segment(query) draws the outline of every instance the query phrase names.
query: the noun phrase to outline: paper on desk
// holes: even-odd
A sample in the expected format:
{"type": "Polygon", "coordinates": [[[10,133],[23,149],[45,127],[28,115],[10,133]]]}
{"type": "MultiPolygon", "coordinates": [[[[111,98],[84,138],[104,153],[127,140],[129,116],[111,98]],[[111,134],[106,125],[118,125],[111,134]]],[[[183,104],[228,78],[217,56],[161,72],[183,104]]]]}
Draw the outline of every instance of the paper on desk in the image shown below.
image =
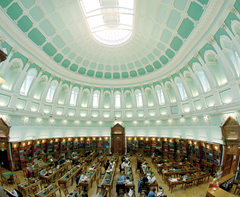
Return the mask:
{"type": "Polygon", "coordinates": [[[171,182],[177,182],[179,180],[177,178],[173,178],[172,177],[171,182]]]}
{"type": "Polygon", "coordinates": [[[157,197],[159,197],[162,193],[163,192],[158,192],[157,195],[157,197]]]}
{"type": "Polygon", "coordinates": [[[130,189],[128,194],[129,196],[130,197],[133,195],[133,191],[130,189]]]}

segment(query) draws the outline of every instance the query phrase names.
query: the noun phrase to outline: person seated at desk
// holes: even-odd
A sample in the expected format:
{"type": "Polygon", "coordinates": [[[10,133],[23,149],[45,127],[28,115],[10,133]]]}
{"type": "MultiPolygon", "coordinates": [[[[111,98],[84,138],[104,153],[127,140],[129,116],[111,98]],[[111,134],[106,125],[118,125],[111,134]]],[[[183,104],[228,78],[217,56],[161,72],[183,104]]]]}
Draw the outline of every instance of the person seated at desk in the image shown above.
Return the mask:
{"type": "Polygon", "coordinates": [[[119,181],[123,182],[123,184],[124,184],[127,178],[127,175],[126,174],[121,176],[119,181]]]}
{"type": "Polygon", "coordinates": [[[45,167],[44,169],[40,170],[39,173],[39,179],[40,181],[42,174],[44,176],[48,173],[45,167]]]}
{"type": "Polygon", "coordinates": [[[140,159],[137,163],[137,169],[140,170],[141,168],[142,161],[141,163],[140,159]]]}
{"type": "Polygon", "coordinates": [[[129,166],[130,162],[128,164],[127,161],[124,161],[121,166],[122,169],[125,169],[125,167],[131,167],[129,166]]]}
{"type": "Polygon", "coordinates": [[[105,172],[108,168],[110,164],[108,159],[107,162],[105,165],[105,172]]]}
{"type": "Polygon", "coordinates": [[[126,160],[125,153],[122,158],[122,163],[126,160]]]}
{"type": "Polygon", "coordinates": [[[152,157],[156,157],[156,154],[154,153],[153,152],[152,157]]]}
{"type": "Polygon", "coordinates": [[[70,157],[73,158],[76,156],[74,152],[73,151],[70,157]]]}
{"type": "Polygon", "coordinates": [[[156,188],[153,188],[152,191],[149,192],[147,197],[156,197],[156,188]]]}
{"type": "Polygon", "coordinates": [[[63,156],[63,158],[59,160],[58,164],[60,165],[64,163],[65,163],[65,158],[63,156]]]}
{"type": "Polygon", "coordinates": [[[81,163],[79,159],[78,159],[75,164],[76,165],[80,165],[81,163]]]}
{"type": "Polygon", "coordinates": [[[81,175],[79,174],[76,179],[76,185],[80,185],[78,184],[83,180],[84,176],[84,174],[81,175]]]}

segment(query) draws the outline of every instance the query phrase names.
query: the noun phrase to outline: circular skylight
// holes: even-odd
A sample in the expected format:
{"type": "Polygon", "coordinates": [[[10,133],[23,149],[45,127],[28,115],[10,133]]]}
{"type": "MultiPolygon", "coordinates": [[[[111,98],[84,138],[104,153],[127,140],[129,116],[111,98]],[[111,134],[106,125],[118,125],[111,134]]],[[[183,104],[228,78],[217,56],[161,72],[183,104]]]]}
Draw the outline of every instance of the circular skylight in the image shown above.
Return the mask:
{"type": "Polygon", "coordinates": [[[82,0],[78,2],[80,2],[80,6],[84,12],[86,21],[87,21],[90,31],[95,39],[101,43],[112,46],[121,44],[127,41],[131,37],[133,28],[134,6],[134,0],[82,0]]]}

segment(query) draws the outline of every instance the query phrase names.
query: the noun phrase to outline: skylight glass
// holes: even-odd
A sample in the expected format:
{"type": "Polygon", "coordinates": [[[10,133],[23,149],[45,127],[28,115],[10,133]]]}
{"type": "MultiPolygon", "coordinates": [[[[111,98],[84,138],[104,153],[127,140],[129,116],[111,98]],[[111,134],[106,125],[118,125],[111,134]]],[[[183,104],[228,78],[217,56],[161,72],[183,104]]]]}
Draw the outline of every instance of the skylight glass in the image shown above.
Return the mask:
{"type": "Polygon", "coordinates": [[[83,10],[91,32],[94,38],[98,41],[104,44],[111,45],[118,45],[123,43],[127,41],[131,37],[133,29],[134,5],[134,0],[79,0],[79,3],[83,10]]]}

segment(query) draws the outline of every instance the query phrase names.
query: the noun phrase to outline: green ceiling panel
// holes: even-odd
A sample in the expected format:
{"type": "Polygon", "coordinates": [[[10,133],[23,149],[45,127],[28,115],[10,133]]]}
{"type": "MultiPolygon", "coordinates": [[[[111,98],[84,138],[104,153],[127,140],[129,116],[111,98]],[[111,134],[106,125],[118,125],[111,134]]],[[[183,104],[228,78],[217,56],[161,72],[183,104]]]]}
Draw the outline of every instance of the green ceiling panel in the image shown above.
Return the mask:
{"type": "Polygon", "coordinates": [[[183,43],[183,42],[179,37],[175,36],[172,41],[170,45],[170,47],[176,51],[178,51],[181,47],[183,43]]]}
{"type": "Polygon", "coordinates": [[[153,65],[155,68],[156,69],[162,68],[161,67],[161,63],[159,61],[155,61],[153,64],[153,65]]]}
{"type": "Polygon", "coordinates": [[[161,43],[158,43],[157,47],[161,50],[164,50],[165,49],[165,45],[161,43]]]}
{"type": "Polygon", "coordinates": [[[52,40],[55,45],[60,49],[64,47],[65,45],[65,43],[59,35],[56,35],[52,40]]]}
{"type": "Polygon", "coordinates": [[[54,55],[57,51],[53,46],[51,43],[47,43],[43,48],[43,51],[49,55],[50,57],[54,55]]]}
{"type": "Polygon", "coordinates": [[[39,46],[43,44],[46,40],[46,39],[38,29],[35,28],[33,29],[29,32],[28,36],[35,44],[39,46]]]}
{"type": "Polygon", "coordinates": [[[67,54],[70,52],[70,48],[68,47],[67,47],[63,49],[62,52],[62,53],[66,55],[67,54]]]}
{"type": "Polygon", "coordinates": [[[166,54],[169,58],[173,58],[175,55],[175,54],[171,49],[167,49],[165,53],[166,53],[166,54]]]}
{"type": "Polygon", "coordinates": [[[126,65],[124,64],[121,65],[121,70],[123,70],[123,71],[127,69],[126,65]]]}
{"type": "MultiPolygon", "coordinates": [[[[234,21],[235,20],[240,22],[239,18],[234,14],[235,13],[230,12],[224,22],[233,34],[235,34],[232,29],[232,21],[234,21]]],[[[239,4],[239,8],[238,12],[240,12],[240,1],[239,4]]]]}
{"type": "Polygon", "coordinates": [[[69,43],[73,42],[73,38],[69,31],[68,30],[64,30],[62,33],[63,36],[65,40],[69,43]]]}
{"type": "Polygon", "coordinates": [[[80,69],[79,67],[78,73],[84,75],[86,72],[86,68],[82,67],[80,69]]]}
{"type": "Polygon", "coordinates": [[[184,11],[185,8],[188,1],[189,0],[184,0],[178,1],[180,0],[174,0],[174,7],[179,10],[182,11],[184,11]]]}
{"type": "Polygon", "coordinates": [[[54,60],[58,63],[60,63],[62,61],[63,57],[61,54],[57,54],[54,58],[54,60]]]}
{"type": "Polygon", "coordinates": [[[70,67],[70,70],[74,72],[76,72],[78,68],[78,65],[74,64],[73,63],[70,67]]]}
{"type": "Polygon", "coordinates": [[[113,78],[115,79],[119,79],[120,77],[120,73],[115,72],[114,74],[113,72],[113,78]]]}
{"type": "Polygon", "coordinates": [[[209,0],[198,0],[199,2],[205,5],[207,5],[209,0]]]}
{"type": "Polygon", "coordinates": [[[36,6],[29,11],[31,12],[29,12],[33,19],[37,22],[41,20],[44,16],[44,15],[41,9],[37,6],[36,6]]]}
{"type": "MultiPolygon", "coordinates": [[[[128,64],[128,69],[134,69],[134,65],[131,63],[128,64]]],[[[135,65],[137,66],[136,63],[135,65]]],[[[139,61],[139,63],[140,63],[140,62],[139,61]]]]}
{"type": "Polygon", "coordinates": [[[139,68],[140,67],[142,66],[141,62],[139,61],[135,61],[135,66],[139,68]]]}
{"type": "Polygon", "coordinates": [[[177,11],[176,10],[172,10],[168,19],[167,24],[168,27],[173,30],[176,28],[181,18],[181,14],[177,11]]]}
{"type": "Polygon", "coordinates": [[[194,28],[194,24],[190,19],[186,18],[185,18],[180,26],[178,30],[179,35],[183,38],[187,38],[194,28]]]}
{"type": "Polygon", "coordinates": [[[95,69],[97,65],[95,62],[93,62],[90,64],[90,68],[95,69]]]}
{"type": "Polygon", "coordinates": [[[72,52],[73,53],[70,53],[68,57],[69,57],[69,59],[73,60],[76,56],[76,54],[72,52]]]}
{"type": "Polygon", "coordinates": [[[163,4],[162,3],[159,7],[157,14],[156,20],[158,21],[156,22],[163,23],[166,18],[167,14],[169,9],[168,6],[167,6],[163,4]]]}
{"type": "Polygon", "coordinates": [[[55,30],[48,20],[46,19],[44,19],[44,20],[40,22],[39,27],[44,31],[46,35],[50,37],[54,34],[55,34],[55,30]]]}
{"type": "Polygon", "coordinates": [[[55,12],[56,13],[53,13],[50,17],[56,27],[60,30],[64,28],[65,26],[62,20],[59,15],[55,12]]]}
{"type": "Polygon", "coordinates": [[[13,1],[11,0],[1,0],[0,2],[0,6],[3,8],[5,8],[13,1]]]}
{"type": "Polygon", "coordinates": [[[114,65],[113,67],[113,71],[119,71],[119,66],[118,65],[114,65]]]}
{"type": "Polygon", "coordinates": [[[129,76],[128,72],[123,72],[121,73],[122,77],[123,78],[129,78],[129,76]]]}
{"type": "Polygon", "coordinates": [[[149,60],[148,62],[147,58],[142,58],[141,60],[143,64],[146,64],[144,65],[148,64],[149,60]]]}
{"type": "Polygon", "coordinates": [[[105,68],[106,71],[111,71],[112,67],[110,65],[106,65],[105,68]]]}
{"type": "Polygon", "coordinates": [[[104,78],[109,79],[111,78],[111,73],[110,72],[107,72],[104,74],[104,78]]]}
{"type": "Polygon", "coordinates": [[[150,65],[146,66],[146,68],[147,72],[151,73],[152,71],[153,73],[154,69],[151,65],[150,65]]]}
{"type": "Polygon", "coordinates": [[[103,70],[104,69],[104,65],[103,64],[99,64],[98,66],[98,70],[103,70]]]}
{"type": "Polygon", "coordinates": [[[153,52],[155,56],[160,56],[161,52],[157,49],[154,49],[153,52]]]}
{"type": "Polygon", "coordinates": [[[5,41],[1,43],[2,48],[5,48],[7,51],[8,56],[9,55],[11,50],[12,50],[12,47],[5,41]]]}
{"type": "Polygon", "coordinates": [[[188,15],[196,21],[200,20],[200,19],[202,15],[204,10],[203,9],[200,5],[195,2],[191,2],[191,3],[190,5],[187,14],[188,12],[188,15]]]}
{"type": "Polygon", "coordinates": [[[164,64],[167,64],[168,62],[168,61],[167,57],[163,55],[163,56],[160,57],[160,61],[164,64]]]}
{"type": "Polygon", "coordinates": [[[150,54],[147,56],[150,61],[153,61],[155,59],[154,55],[150,54]]]}
{"type": "Polygon", "coordinates": [[[138,73],[139,75],[143,75],[146,74],[146,70],[145,72],[144,68],[140,68],[139,70],[138,68],[138,73]]]}
{"type": "Polygon", "coordinates": [[[93,70],[88,70],[87,75],[88,76],[93,77],[95,73],[95,71],[93,70]]]}
{"type": "Polygon", "coordinates": [[[132,77],[136,77],[137,76],[137,72],[135,70],[131,70],[133,71],[130,71],[130,76],[132,77]]]}
{"type": "Polygon", "coordinates": [[[17,4],[19,3],[13,3],[7,10],[7,14],[9,15],[12,20],[16,20],[17,19],[21,16],[23,11],[19,5],[17,4]]]}
{"type": "Polygon", "coordinates": [[[52,13],[55,9],[54,6],[51,1],[47,0],[43,0],[42,5],[45,10],[48,14],[52,13]]]}
{"type": "Polygon", "coordinates": [[[29,31],[29,30],[32,26],[33,24],[29,18],[27,16],[23,16],[18,22],[17,24],[20,29],[25,33],[25,32],[29,31]]]}
{"type": "Polygon", "coordinates": [[[158,38],[158,37],[160,34],[161,30],[161,26],[159,24],[155,24],[152,32],[152,37],[157,38],[158,38]]]}
{"type": "Polygon", "coordinates": [[[223,49],[221,43],[220,39],[221,41],[221,36],[225,35],[226,36],[231,40],[232,40],[228,33],[226,32],[227,31],[222,28],[219,28],[217,32],[215,33],[214,38],[221,49],[223,49]]]}
{"type": "Polygon", "coordinates": [[[76,63],[81,63],[83,59],[82,58],[78,56],[75,60],[76,63]]]}
{"type": "Polygon", "coordinates": [[[89,65],[89,61],[88,60],[84,60],[82,64],[83,64],[83,66],[87,67],[89,65]]]}
{"type": "Polygon", "coordinates": [[[66,68],[69,67],[69,66],[71,62],[67,59],[66,59],[62,62],[62,66],[66,68]]]}
{"type": "Polygon", "coordinates": [[[170,31],[167,29],[166,28],[163,32],[160,40],[166,44],[168,43],[172,35],[171,31],[170,31]]]}
{"type": "Polygon", "coordinates": [[[28,9],[28,8],[32,7],[35,3],[35,0],[20,0],[24,7],[28,9]]]}
{"type": "Polygon", "coordinates": [[[98,78],[102,78],[103,77],[103,73],[99,71],[97,72],[96,73],[96,77],[98,78]]]}
{"type": "Polygon", "coordinates": [[[236,1],[234,5],[234,6],[238,12],[239,14],[240,12],[240,2],[238,1],[236,1]]]}

